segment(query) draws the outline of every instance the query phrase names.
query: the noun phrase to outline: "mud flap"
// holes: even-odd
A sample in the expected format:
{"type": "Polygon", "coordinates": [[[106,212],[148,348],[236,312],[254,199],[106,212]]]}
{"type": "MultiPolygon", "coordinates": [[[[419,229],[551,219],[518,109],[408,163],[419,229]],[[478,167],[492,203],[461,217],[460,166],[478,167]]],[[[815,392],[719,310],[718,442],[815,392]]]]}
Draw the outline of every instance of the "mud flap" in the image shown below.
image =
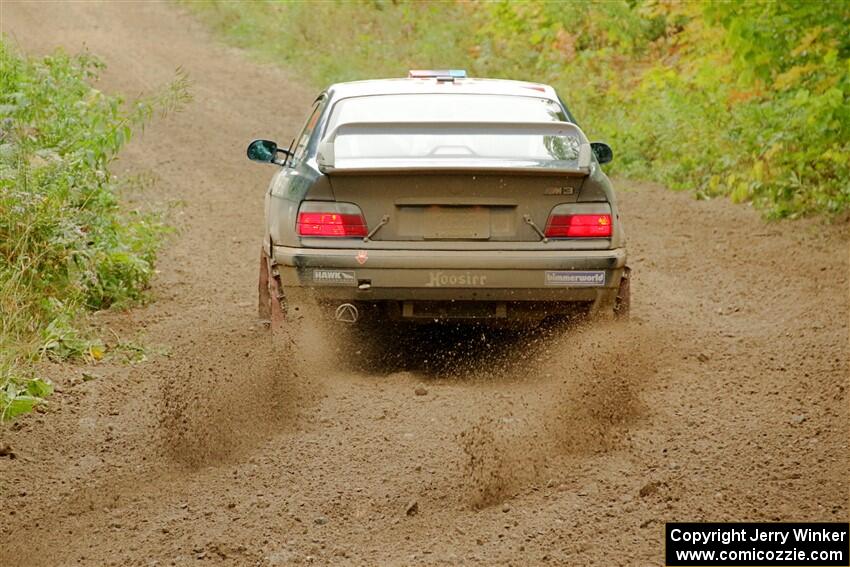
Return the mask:
{"type": "Polygon", "coordinates": [[[616,319],[628,320],[630,311],[630,290],[631,268],[627,266],[624,269],[622,277],[619,285],[617,294],[614,305],[614,315],[616,319]]]}
{"type": "Polygon", "coordinates": [[[274,267],[270,267],[268,284],[269,304],[269,315],[271,335],[273,344],[276,349],[291,349],[290,353],[294,355],[298,350],[300,342],[304,342],[304,321],[305,313],[302,305],[287,299],[286,294],[280,280],[280,276],[274,267]]]}
{"type": "Polygon", "coordinates": [[[270,303],[271,299],[269,284],[269,262],[267,254],[261,248],[258,285],[258,317],[266,322],[271,319],[271,307],[270,303]]]}
{"type": "Polygon", "coordinates": [[[258,285],[258,311],[260,318],[268,321],[273,337],[278,337],[275,341],[288,332],[292,332],[292,328],[299,317],[288,309],[287,303],[279,275],[271,264],[264,250],[261,253],[260,273],[258,285]]]}
{"type": "Polygon", "coordinates": [[[286,301],[280,283],[278,276],[270,274],[268,282],[269,306],[269,316],[271,329],[274,334],[277,334],[284,330],[286,320],[288,319],[286,312],[286,301]]]}

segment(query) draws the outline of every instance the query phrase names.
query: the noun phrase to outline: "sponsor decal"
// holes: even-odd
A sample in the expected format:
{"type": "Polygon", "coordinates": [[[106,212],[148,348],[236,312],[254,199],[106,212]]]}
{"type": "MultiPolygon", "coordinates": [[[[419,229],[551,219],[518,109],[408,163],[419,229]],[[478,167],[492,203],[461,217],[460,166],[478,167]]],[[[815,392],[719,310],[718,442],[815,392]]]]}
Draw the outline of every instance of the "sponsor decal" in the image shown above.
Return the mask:
{"type": "Polygon", "coordinates": [[[359,250],[356,256],[355,257],[357,262],[361,265],[365,264],[368,259],[368,252],[365,250],[359,250]]]}
{"type": "Polygon", "coordinates": [[[354,286],[357,282],[354,271],[346,270],[318,269],[314,269],[312,273],[312,279],[313,283],[325,285],[341,285],[354,286]]]}
{"type": "Polygon", "coordinates": [[[461,287],[484,286],[487,282],[487,275],[470,272],[455,273],[448,273],[441,271],[433,271],[429,273],[429,281],[425,287],[461,287]]]}
{"type": "Polygon", "coordinates": [[[603,269],[598,271],[545,271],[545,285],[583,287],[604,286],[606,282],[606,273],[603,269]]]}

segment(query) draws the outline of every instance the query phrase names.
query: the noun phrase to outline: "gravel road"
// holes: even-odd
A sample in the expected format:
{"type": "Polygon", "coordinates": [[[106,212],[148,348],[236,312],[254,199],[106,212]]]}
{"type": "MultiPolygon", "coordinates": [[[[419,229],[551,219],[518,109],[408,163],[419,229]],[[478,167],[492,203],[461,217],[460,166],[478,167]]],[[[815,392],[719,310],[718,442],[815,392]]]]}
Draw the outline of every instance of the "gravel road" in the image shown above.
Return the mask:
{"type": "Polygon", "coordinates": [[[746,206],[705,200],[646,184],[618,180],[634,271],[632,323],[517,333],[422,329],[389,337],[377,330],[357,336],[325,332],[297,362],[272,347],[268,332],[256,319],[256,285],[263,193],[271,170],[245,160],[245,143],[256,136],[288,141],[296,132],[315,93],[292,73],[258,62],[216,41],[199,23],[170,3],[4,2],[0,6],[1,31],[28,53],[88,49],[109,64],[98,88],[131,96],[165,85],[180,65],[192,79],[195,101],[182,113],[155,122],[123,152],[118,172],[156,175],[158,182],[145,199],[180,202],[174,219],[180,229],[163,252],[150,306],[97,316],[97,322],[149,347],[148,361],[131,365],[112,359],[87,370],[98,378],[81,382],[81,365],[45,366],[59,387],[47,410],[0,430],[0,446],[11,445],[15,458],[0,456],[0,564],[5,566],[134,565],[662,565],[664,521],[848,521],[848,296],[849,224],[812,220],[766,224],[746,206]]]}

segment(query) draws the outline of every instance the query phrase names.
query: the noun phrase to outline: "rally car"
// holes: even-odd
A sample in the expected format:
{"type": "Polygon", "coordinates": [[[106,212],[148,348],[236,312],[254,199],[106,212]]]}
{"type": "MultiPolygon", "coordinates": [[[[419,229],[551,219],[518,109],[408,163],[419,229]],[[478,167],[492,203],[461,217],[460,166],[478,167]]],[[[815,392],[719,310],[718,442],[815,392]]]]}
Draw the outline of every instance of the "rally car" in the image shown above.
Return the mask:
{"type": "Polygon", "coordinates": [[[306,304],[317,305],[338,320],[353,323],[364,318],[402,320],[539,321],[549,317],[582,314],[629,314],[629,271],[626,265],[625,237],[611,183],[599,166],[613,159],[609,145],[589,141],[552,86],[519,81],[468,78],[462,70],[411,71],[407,78],[335,83],[317,97],[299,136],[285,149],[268,140],[255,140],[247,147],[248,158],[277,166],[265,197],[265,234],[260,255],[259,314],[277,327],[298,316],[306,304]]]}

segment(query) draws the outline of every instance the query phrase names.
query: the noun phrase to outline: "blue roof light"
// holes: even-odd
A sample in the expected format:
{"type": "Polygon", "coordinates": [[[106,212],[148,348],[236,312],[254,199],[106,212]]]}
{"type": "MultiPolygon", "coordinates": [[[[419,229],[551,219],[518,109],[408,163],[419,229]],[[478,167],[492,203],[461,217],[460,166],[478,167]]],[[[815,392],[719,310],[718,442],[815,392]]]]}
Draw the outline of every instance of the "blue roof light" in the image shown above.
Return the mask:
{"type": "Polygon", "coordinates": [[[461,69],[448,69],[444,70],[410,70],[408,76],[410,78],[417,78],[421,79],[430,78],[434,78],[440,80],[451,80],[465,78],[467,77],[466,71],[461,69]]]}

